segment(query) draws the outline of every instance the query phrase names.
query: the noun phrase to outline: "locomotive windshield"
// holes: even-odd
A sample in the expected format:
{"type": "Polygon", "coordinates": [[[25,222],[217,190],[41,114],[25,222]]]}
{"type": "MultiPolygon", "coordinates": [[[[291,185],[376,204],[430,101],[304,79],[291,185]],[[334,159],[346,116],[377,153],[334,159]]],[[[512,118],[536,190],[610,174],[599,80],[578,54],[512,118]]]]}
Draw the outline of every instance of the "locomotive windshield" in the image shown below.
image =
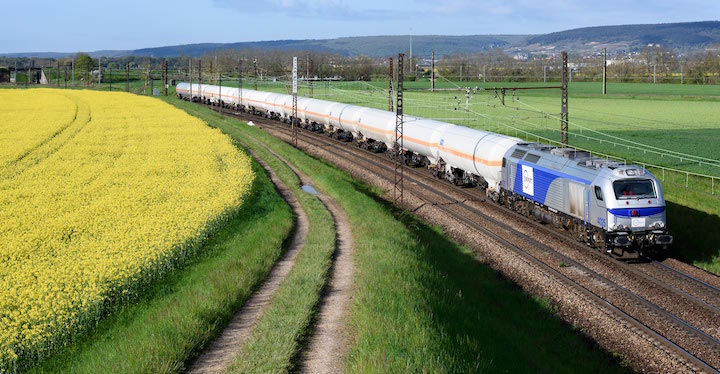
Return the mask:
{"type": "Polygon", "coordinates": [[[613,183],[614,191],[617,199],[644,198],[654,198],[656,196],[653,184],[651,180],[619,180],[614,182],[613,183]]]}

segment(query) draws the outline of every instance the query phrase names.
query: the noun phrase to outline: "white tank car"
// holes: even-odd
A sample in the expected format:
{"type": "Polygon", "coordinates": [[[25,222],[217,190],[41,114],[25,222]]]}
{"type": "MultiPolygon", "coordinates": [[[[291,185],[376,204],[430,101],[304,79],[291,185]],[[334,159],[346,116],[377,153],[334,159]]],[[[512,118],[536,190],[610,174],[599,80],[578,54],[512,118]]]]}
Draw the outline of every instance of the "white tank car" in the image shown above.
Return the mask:
{"type": "Polygon", "coordinates": [[[228,87],[222,87],[221,95],[221,99],[224,104],[227,105],[234,105],[238,104],[239,94],[239,90],[238,88],[228,87]]]}
{"type": "Polygon", "coordinates": [[[220,87],[219,86],[211,85],[202,85],[201,88],[202,95],[201,95],[204,99],[209,101],[212,103],[217,103],[219,99],[219,91],[220,87]]]}
{"type": "MultiPolygon", "coordinates": [[[[439,157],[439,151],[438,146],[442,131],[449,126],[455,126],[451,124],[429,119],[405,116],[403,130],[403,142],[404,148],[427,158],[431,164],[437,164],[439,157]]],[[[393,115],[393,123],[395,119],[395,115],[393,115]]]]}
{"type": "Polygon", "coordinates": [[[196,98],[201,96],[201,85],[197,84],[192,84],[183,82],[176,85],[176,91],[179,97],[186,98],[196,98]],[[192,97],[190,96],[192,93],[192,97]]]}
{"type": "MultiPolygon", "coordinates": [[[[355,114],[352,118],[347,120],[352,122],[358,133],[361,133],[365,140],[369,138],[385,144],[388,148],[392,147],[394,139],[395,121],[395,116],[393,113],[376,109],[353,106],[354,108],[346,112],[355,114]]],[[[345,117],[345,111],[342,116],[345,117]]]]}
{"type": "Polygon", "coordinates": [[[438,146],[438,154],[449,167],[458,168],[481,177],[487,182],[489,191],[497,191],[502,177],[502,160],[507,150],[516,144],[522,142],[520,139],[460,126],[449,126],[442,129],[438,146]]]}

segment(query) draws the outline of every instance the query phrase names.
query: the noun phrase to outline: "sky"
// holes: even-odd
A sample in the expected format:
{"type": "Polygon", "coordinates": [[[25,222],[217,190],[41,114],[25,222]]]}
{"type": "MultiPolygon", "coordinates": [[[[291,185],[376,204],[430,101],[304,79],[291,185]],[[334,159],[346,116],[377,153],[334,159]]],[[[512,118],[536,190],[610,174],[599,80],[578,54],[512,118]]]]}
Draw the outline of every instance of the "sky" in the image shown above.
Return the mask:
{"type": "Polygon", "coordinates": [[[720,0],[611,0],[601,1],[561,0],[532,1],[528,0],[372,0],[354,1],[332,0],[180,0],[173,1],[125,0],[112,2],[76,0],[35,0],[28,3],[6,0],[0,0],[0,9],[18,16],[3,16],[0,22],[0,53],[33,52],[87,52],[101,50],[126,50],[173,45],[212,42],[222,43],[287,39],[323,39],[348,36],[389,35],[410,35],[539,34],[591,26],[706,21],[720,19],[720,0]]]}

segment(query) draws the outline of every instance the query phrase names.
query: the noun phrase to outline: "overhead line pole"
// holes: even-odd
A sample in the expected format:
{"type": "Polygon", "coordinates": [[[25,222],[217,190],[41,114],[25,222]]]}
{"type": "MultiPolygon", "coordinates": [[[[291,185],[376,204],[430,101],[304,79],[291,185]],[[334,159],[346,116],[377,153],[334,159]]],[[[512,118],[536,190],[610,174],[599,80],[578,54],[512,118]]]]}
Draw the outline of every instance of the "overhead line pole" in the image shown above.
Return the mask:
{"type": "Polygon", "coordinates": [[[166,58],[164,61],[164,95],[167,96],[168,96],[168,91],[169,87],[168,82],[168,62],[166,58]]]}
{"type": "Polygon", "coordinates": [[[237,110],[242,108],[242,58],[239,59],[238,68],[238,106],[237,110]]]}
{"type": "Polygon", "coordinates": [[[218,72],[219,90],[219,95],[218,93],[219,98],[218,100],[218,104],[221,108],[223,107],[222,92],[222,78],[219,64],[217,64],[217,55],[216,57],[216,64],[218,72]]]}
{"type": "Polygon", "coordinates": [[[389,72],[388,105],[388,109],[391,113],[394,110],[393,105],[393,74],[394,76],[393,69],[393,59],[391,56],[389,59],[389,72]]]}
{"type": "Polygon", "coordinates": [[[434,91],[435,85],[435,54],[433,50],[432,52],[432,58],[431,77],[431,91],[434,91]]]}
{"type": "Polygon", "coordinates": [[[297,125],[298,127],[297,120],[297,57],[293,57],[293,62],[292,75],[293,79],[292,88],[293,101],[292,110],[291,126],[292,130],[292,145],[297,147],[297,131],[298,133],[297,125]]]}
{"type": "Polygon", "coordinates": [[[403,137],[403,126],[404,122],[403,111],[403,53],[398,53],[398,71],[396,109],[396,124],[393,148],[395,159],[394,179],[395,185],[393,193],[394,204],[401,207],[403,203],[403,187],[404,171],[402,159],[402,152],[404,144],[403,137]]]}
{"type": "Polygon", "coordinates": [[[607,75],[607,51],[605,47],[604,49],[603,68],[603,80],[602,95],[606,95],[607,75]]]}
{"type": "Polygon", "coordinates": [[[562,68],[562,77],[561,100],[561,142],[566,148],[569,144],[568,123],[568,83],[569,79],[568,68],[568,59],[567,52],[563,51],[562,54],[563,65],[562,68]]]}
{"type": "Polygon", "coordinates": [[[257,90],[257,81],[258,73],[257,62],[257,58],[254,58],[253,62],[254,66],[254,90],[257,90]]]}

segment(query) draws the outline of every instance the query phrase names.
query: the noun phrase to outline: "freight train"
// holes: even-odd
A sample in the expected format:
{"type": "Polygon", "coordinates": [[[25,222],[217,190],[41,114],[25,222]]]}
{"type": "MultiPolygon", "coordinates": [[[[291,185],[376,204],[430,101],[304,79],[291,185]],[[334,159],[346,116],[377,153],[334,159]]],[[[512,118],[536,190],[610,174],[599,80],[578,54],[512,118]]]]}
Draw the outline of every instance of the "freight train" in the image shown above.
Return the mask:
{"type": "MultiPolygon", "coordinates": [[[[403,148],[400,152],[392,151],[395,137],[396,113],[366,107],[302,97],[297,97],[297,120],[301,127],[326,134],[376,152],[389,151],[393,157],[397,155],[408,165],[427,167],[437,177],[462,186],[481,186],[491,200],[524,215],[568,231],[576,239],[621,259],[633,259],[667,248],[673,241],[666,228],[665,201],[660,183],[652,174],[642,167],[594,157],[585,152],[526,142],[517,138],[424,118],[408,116],[404,117],[403,148]]],[[[240,110],[287,122],[292,118],[292,95],[201,84],[179,83],[175,89],[179,98],[240,110]]]]}

